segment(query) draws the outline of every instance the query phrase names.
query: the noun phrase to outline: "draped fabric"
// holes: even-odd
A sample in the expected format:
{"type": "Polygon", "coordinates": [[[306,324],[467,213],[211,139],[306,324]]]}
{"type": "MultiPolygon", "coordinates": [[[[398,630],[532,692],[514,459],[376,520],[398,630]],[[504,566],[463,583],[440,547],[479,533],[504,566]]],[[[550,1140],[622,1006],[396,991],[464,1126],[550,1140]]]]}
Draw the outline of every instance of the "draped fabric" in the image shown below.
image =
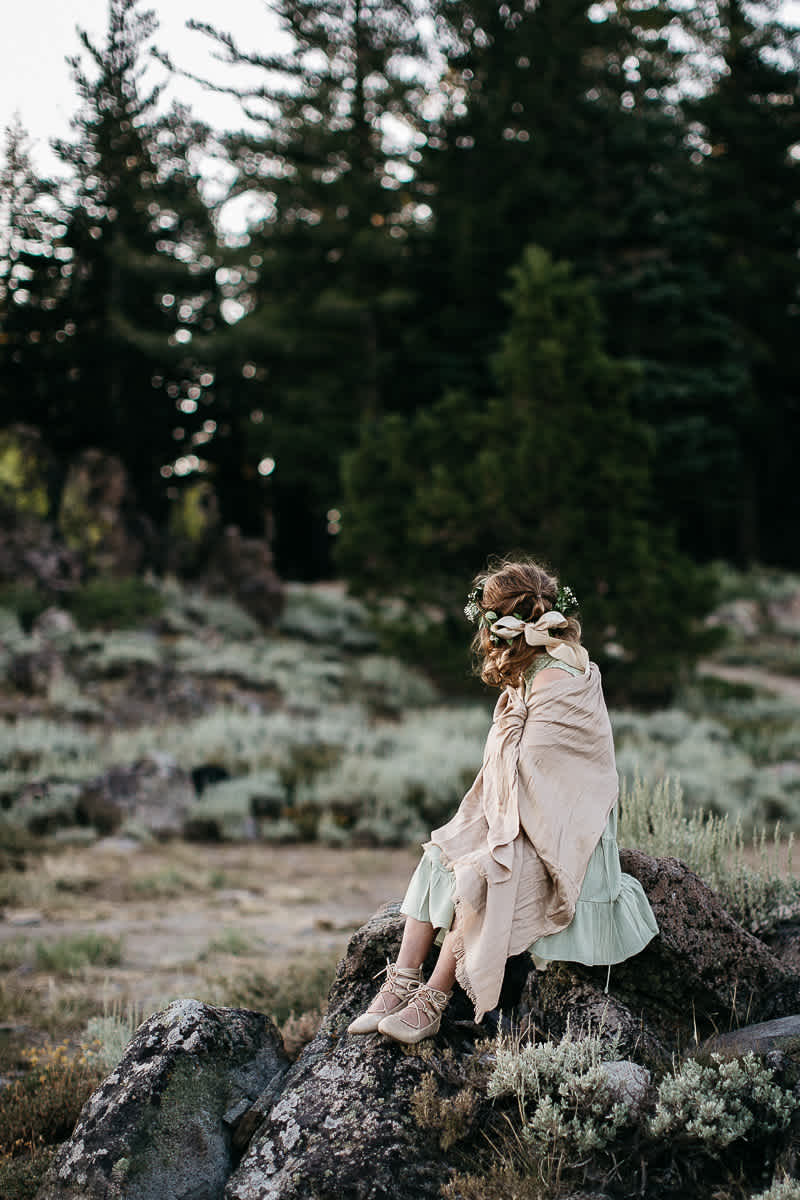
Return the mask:
{"type": "Polygon", "coordinates": [[[618,787],[612,736],[597,666],[588,662],[582,675],[555,680],[535,689],[525,701],[524,688],[507,687],[498,698],[479,773],[451,821],[432,833],[428,844],[439,848],[443,865],[452,869],[455,877],[455,916],[448,942],[456,956],[456,977],[473,1002],[477,1021],[497,1004],[507,958],[528,948],[536,939],[562,930],[571,922],[588,865],[617,797],[618,787]]]}

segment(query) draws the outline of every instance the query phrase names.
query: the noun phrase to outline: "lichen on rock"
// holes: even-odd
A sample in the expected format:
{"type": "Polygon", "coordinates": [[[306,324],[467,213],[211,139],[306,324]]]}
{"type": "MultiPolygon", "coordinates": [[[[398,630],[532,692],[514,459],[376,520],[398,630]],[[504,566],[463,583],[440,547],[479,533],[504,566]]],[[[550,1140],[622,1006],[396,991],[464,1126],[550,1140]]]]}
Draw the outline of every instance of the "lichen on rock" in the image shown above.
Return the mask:
{"type": "Polygon", "coordinates": [[[244,1010],[216,1008],[192,999],[181,999],[147,1019],[132,1038],[120,1063],[86,1102],[71,1138],[60,1148],[37,1196],[42,1200],[218,1200],[236,1160],[232,1129],[226,1124],[225,1115],[243,1098],[252,1103],[271,1080],[282,1074],[287,1064],[278,1032],[268,1016],[244,1010]]]}

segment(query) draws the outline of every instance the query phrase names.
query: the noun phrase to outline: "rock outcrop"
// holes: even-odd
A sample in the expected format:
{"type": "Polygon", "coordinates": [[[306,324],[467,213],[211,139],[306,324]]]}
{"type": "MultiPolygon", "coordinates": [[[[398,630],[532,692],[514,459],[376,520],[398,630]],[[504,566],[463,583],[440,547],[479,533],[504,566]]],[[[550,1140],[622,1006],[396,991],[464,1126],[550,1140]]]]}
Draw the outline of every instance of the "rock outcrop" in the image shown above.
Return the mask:
{"type": "Polygon", "coordinates": [[[800,977],[761,941],[740,927],[726,911],[719,897],[677,858],[654,858],[638,851],[622,850],[620,857],[623,870],[639,879],[649,899],[661,932],[638,956],[611,968],[608,994],[605,990],[607,970],[564,963],[529,978],[519,1009],[529,1011],[538,1027],[558,1037],[568,1024],[600,1026],[621,1036],[621,1051],[645,1061],[661,1061],[722,1029],[800,1012],[800,977]]]}
{"type": "MultiPolygon", "coordinates": [[[[406,1048],[375,1034],[362,1038],[345,1033],[350,1020],[369,1003],[386,960],[395,957],[404,924],[396,905],[388,905],[353,935],[330,991],[328,1012],[316,1037],[287,1071],[266,1018],[236,1010],[216,1010],[188,1001],[150,1019],[137,1034],[120,1065],[88,1103],[70,1143],[61,1150],[38,1200],[103,1197],[248,1200],[393,1200],[400,1196],[436,1200],[453,1169],[435,1131],[415,1120],[413,1096],[430,1072],[448,1088],[463,1063],[489,1069],[492,1047],[475,1047],[510,1018],[556,1036],[589,1023],[619,1038],[619,1061],[609,1066],[619,1090],[640,1101],[649,1093],[648,1065],[668,1065],[672,1052],[744,1019],[770,1021],[764,1036],[794,1035],[800,1004],[800,978],[729,917],[717,896],[680,862],[626,851],[622,867],[641,880],[655,911],[661,933],[637,959],[612,968],[609,993],[604,992],[607,971],[563,963],[538,973],[525,955],[510,959],[499,1010],[475,1026],[467,999],[457,989],[436,1039],[406,1048]],[[258,1074],[263,1080],[255,1102],[245,1101],[258,1074]],[[248,1064],[225,1074],[220,1059],[248,1064]],[[794,1014],[794,1024],[775,1023],[794,1014]]],[[[491,1104],[479,1094],[466,1120],[466,1133],[479,1137],[491,1104]]]]}
{"type": "Polygon", "coordinates": [[[471,1022],[466,1003],[450,1007],[437,1040],[419,1048],[404,1048],[378,1034],[362,1037],[345,1034],[348,1023],[368,1004],[380,984],[374,977],[396,953],[404,924],[395,906],[388,906],[353,935],[330,992],[328,1013],[318,1034],[286,1076],[278,1102],[265,1112],[265,1106],[257,1105],[252,1117],[265,1116],[255,1132],[249,1149],[227,1186],[225,1200],[394,1200],[399,1194],[434,1200],[450,1172],[434,1138],[415,1123],[410,1102],[412,1094],[434,1062],[447,1053],[462,1054],[471,1048],[479,1032],[471,1022]]]}
{"type": "Polygon", "coordinates": [[[70,1140],[60,1148],[37,1195],[37,1200],[219,1200],[234,1163],[233,1132],[237,1121],[259,1095],[283,1074],[287,1064],[278,1032],[267,1016],[243,1010],[217,1008],[190,999],[178,1000],[140,1025],[119,1064],[87,1101],[70,1140]]]}

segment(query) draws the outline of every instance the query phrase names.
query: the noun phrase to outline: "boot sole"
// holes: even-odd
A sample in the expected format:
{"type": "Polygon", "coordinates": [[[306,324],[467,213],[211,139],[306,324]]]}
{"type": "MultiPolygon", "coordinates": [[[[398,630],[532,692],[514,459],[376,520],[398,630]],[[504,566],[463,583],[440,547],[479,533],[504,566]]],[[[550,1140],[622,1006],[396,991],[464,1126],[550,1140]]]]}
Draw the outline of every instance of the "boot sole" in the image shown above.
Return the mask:
{"type": "Polygon", "coordinates": [[[402,1028],[396,1031],[391,1028],[383,1028],[387,1021],[385,1017],[378,1025],[379,1032],[403,1044],[414,1045],[428,1038],[436,1035],[439,1031],[441,1023],[441,1016],[436,1021],[419,1030],[415,1030],[403,1023],[402,1028]]]}

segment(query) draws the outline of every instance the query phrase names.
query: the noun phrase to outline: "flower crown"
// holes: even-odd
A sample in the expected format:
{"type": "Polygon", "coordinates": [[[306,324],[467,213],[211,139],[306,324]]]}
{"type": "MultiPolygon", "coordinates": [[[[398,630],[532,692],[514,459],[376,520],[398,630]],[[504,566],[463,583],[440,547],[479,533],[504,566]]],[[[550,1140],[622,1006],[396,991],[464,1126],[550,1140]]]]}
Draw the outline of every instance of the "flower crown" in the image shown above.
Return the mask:
{"type": "MultiPolygon", "coordinates": [[[[491,626],[495,624],[500,618],[494,610],[483,610],[482,605],[484,582],[476,584],[469,594],[464,609],[465,616],[473,624],[477,621],[479,628],[485,626],[489,631],[490,641],[495,645],[500,645],[503,640],[499,635],[491,630],[491,626]]],[[[579,603],[572,589],[564,585],[559,587],[553,611],[565,615],[579,607],[579,603]]],[[[511,615],[518,620],[523,621],[521,614],[515,612],[511,615]]]]}

